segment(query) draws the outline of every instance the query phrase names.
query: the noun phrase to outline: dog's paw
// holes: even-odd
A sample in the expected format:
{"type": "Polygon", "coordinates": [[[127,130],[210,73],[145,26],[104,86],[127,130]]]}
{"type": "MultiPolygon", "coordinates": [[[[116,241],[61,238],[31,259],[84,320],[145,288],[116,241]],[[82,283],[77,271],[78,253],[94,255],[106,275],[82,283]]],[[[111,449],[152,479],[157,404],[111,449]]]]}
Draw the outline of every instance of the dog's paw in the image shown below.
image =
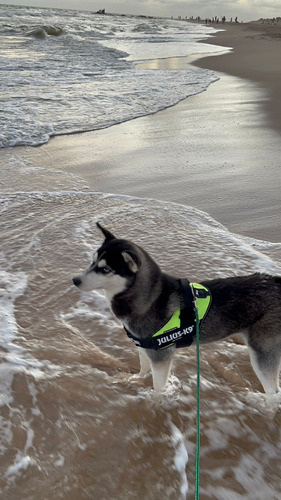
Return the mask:
{"type": "Polygon", "coordinates": [[[182,384],[181,382],[176,376],[172,375],[169,378],[167,383],[163,391],[164,392],[170,395],[180,391],[182,388],[182,384]]]}
{"type": "Polygon", "coordinates": [[[114,384],[125,384],[126,386],[137,387],[143,387],[151,384],[149,381],[146,382],[147,377],[148,379],[149,374],[141,375],[138,373],[134,374],[128,373],[121,372],[123,373],[119,373],[114,376],[114,384]]]}
{"type": "Polygon", "coordinates": [[[250,405],[254,408],[259,412],[267,417],[268,419],[273,420],[276,416],[281,410],[281,392],[272,395],[268,394],[262,394],[259,392],[255,392],[249,391],[245,397],[246,404],[250,405]]]}
{"type": "Polygon", "coordinates": [[[140,373],[130,375],[128,378],[128,382],[133,385],[136,385],[141,387],[145,385],[146,385],[145,382],[151,375],[152,374],[145,372],[147,373],[138,372],[140,373]]]}

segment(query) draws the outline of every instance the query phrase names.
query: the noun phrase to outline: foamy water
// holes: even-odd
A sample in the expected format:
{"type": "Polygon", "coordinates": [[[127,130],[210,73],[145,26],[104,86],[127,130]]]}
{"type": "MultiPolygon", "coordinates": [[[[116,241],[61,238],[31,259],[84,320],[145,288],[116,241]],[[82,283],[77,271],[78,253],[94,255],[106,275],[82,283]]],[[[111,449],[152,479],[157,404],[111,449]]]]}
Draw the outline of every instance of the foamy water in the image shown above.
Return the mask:
{"type": "Polygon", "coordinates": [[[54,135],[99,129],[144,115],[150,114],[175,104],[188,96],[202,92],[218,78],[212,71],[195,68],[168,71],[136,69],[134,62],[155,57],[163,58],[218,51],[223,48],[198,43],[199,39],[207,38],[215,29],[167,19],[146,19],[129,16],[102,16],[87,12],[8,6],[1,5],[0,10],[0,35],[1,47],[0,64],[2,69],[0,82],[2,105],[0,139],[0,147],[20,145],[36,145],[45,143],[54,135]]]}
{"type": "MultiPolygon", "coordinates": [[[[1,309],[4,313],[1,328],[2,361],[1,366],[1,492],[4,498],[21,499],[23,490],[28,499],[120,498],[175,499],[193,498],[195,459],[196,362],[194,348],[179,350],[174,365],[174,373],[167,391],[161,396],[153,394],[150,377],[142,381],[134,376],[138,369],[137,352],[110,311],[102,292],[81,293],[71,285],[71,277],[89,264],[93,253],[102,241],[95,224],[98,219],[118,236],[130,238],[148,250],[166,271],[195,280],[261,271],[281,275],[281,245],[241,238],[232,234],[206,214],[182,205],[101,194],[78,192],[39,192],[6,194],[1,201],[1,309]]],[[[252,500],[277,499],[280,495],[280,418],[278,396],[269,401],[260,393],[261,388],[250,366],[246,347],[237,341],[229,340],[201,348],[201,499],[247,498],[252,500]]]]}
{"type": "MultiPolygon", "coordinates": [[[[102,291],[81,294],[72,284],[71,278],[88,265],[102,239],[95,225],[98,220],[118,236],[128,238],[143,246],[167,272],[199,282],[204,279],[245,274],[257,271],[281,275],[281,245],[237,236],[203,212],[179,204],[93,192],[79,169],[69,171],[46,151],[49,161],[41,163],[35,154],[31,164],[20,147],[2,154],[0,174],[1,195],[0,200],[1,247],[0,252],[0,348],[0,496],[12,500],[96,499],[133,500],[184,500],[194,497],[196,425],[196,364],[194,347],[178,351],[168,389],[161,396],[153,393],[151,376],[141,381],[136,375],[140,366],[136,349],[112,314],[102,291]]],[[[45,142],[54,134],[103,127],[166,107],[193,93],[201,92],[216,78],[214,74],[200,70],[135,70],[134,62],[146,59],[182,56],[215,49],[196,41],[211,32],[209,28],[188,25],[184,22],[116,16],[98,16],[88,13],[1,6],[1,66],[6,68],[0,83],[4,104],[2,115],[6,120],[1,130],[2,146],[45,142]]],[[[280,500],[280,396],[265,398],[250,365],[246,346],[237,337],[201,347],[201,467],[200,500],[280,500]]]]}

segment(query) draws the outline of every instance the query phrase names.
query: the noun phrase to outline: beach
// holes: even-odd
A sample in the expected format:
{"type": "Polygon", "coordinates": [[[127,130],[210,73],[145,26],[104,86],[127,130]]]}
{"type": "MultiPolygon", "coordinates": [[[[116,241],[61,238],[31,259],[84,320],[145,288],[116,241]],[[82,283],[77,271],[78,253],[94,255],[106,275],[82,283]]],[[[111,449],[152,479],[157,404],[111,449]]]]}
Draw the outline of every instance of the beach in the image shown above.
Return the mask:
{"type": "Polygon", "coordinates": [[[281,112],[280,89],[281,70],[280,59],[281,31],[281,21],[278,23],[266,22],[261,20],[256,22],[238,24],[234,23],[226,23],[222,25],[223,31],[219,32],[208,42],[234,48],[231,53],[217,57],[205,58],[198,61],[197,65],[217,71],[222,71],[230,75],[237,76],[255,83],[259,85],[268,92],[269,97],[266,101],[265,106],[269,121],[269,125],[274,126],[280,133],[281,125],[281,112]]]}
{"type": "MultiPolygon", "coordinates": [[[[138,352],[113,314],[102,290],[79,292],[71,279],[89,266],[103,239],[96,224],[97,220],[119,238],[126,238],[146,249],[166,273],[198,283],[210,279],[247,275],[257,272],[281,275],[280,200],[280,173],[279,68],[280,37],[263,34],[263,29],[279,34],[279,26],[219,24],[213,36],[201,26],[185,26],[185,21],[116,16],[94,16],[89,12],[46,9],[1,6],[7,21],[0,32],[7,51],[6,106],[7,127],[0,132],[1,144],[26,144],[0,148],[1,236],[0,267],[0,424],[0,496],[7,499],[82,500],[97,498],[101,500],[186,500],[194,497],[196,451],[196,346],[178,350],[167,389],[159,395],[152,390],[152,379],[136,377],[139,367],[138,352]],[[213,57],[208,43],[220,45],[213,57]],[[25,34],[35,27],[39,38],[25,34]],[[49,35],[63,25],[60,36],[49,35]],[[125,48],[133,60],[125,59],[125,48]]],[[[200,347],[201,443],[200,499],[275,500],[280,497],[280,393],[267,399],[251,366],[246,345],[238,336],[200,347]]]]}
{"type": "MultiPolygon", "coordinates": [[[[54,137],[48,144],[33,148],[26,147],[8,148],[2,154],[4,159],[16,154],[38,171],[39,176],[34,177],[32,185],[28,184],[27,189],[55,189],[51,172],[59,168],[70,175],[78,173],[85,181],[88,190],[170,201],[192,206],[207,212],[231,231],[248,236],[271,241],[280,241],[280,227],[279,223],[281,178],[280,141],[281,121],[279,88],[281,67],[278,62],[281,41],[275,30],[280,32],[281,26],[272,26],[254,23],[240,24],[227,24],[214,27],[225,30],[216,33],[207,42],[234,48],[226,53],[205,58],[184,57],[156,60],[139,64],[139,68],[182,68],[192,64],[212,69],[220,79],[209,87],[206,92],[193,96],[163,111],[101,130],[86,133],[54,137]],[[40,179],[40,169],[46,165],[50,172],[49,177],[40,179]],[[276,34],[270,37],[271,30],[276,34]]],[[[2,181],[2,187],[8,190],[20,180],[10,180],[9,184],[2,181]]],[[[71,179],[63,188],[71,190],[71,179]]],[[[21,180],[22,187],[27,178],[21,180]]]]}

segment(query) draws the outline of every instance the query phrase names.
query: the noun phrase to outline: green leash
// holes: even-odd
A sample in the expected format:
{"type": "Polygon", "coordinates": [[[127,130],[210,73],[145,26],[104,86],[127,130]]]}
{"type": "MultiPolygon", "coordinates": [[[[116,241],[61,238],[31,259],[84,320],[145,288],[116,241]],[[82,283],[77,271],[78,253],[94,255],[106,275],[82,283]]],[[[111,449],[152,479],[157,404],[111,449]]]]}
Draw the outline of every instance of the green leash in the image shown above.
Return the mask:
{"type": "Polygon", "coordinates": [[[199,500],[199,494],[200,472],[200,362],[199,339],[199,322],[198,309],[195,302],[196,331],[196,347],[197,369],[197,401],[196,424],[197,433],[196,440],[196,465],[195,486],[195,500],[199,500]]]}

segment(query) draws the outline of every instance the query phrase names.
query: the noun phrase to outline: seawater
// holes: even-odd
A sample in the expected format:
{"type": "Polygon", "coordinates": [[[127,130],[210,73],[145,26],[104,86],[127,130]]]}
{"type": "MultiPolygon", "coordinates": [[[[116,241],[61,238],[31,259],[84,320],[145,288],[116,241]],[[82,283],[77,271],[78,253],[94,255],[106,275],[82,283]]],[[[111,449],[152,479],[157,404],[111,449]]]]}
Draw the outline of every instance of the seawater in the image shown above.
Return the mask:
{"type": "Polygon", "coordinates": [[[1,118],[0,147],[20,145],[37,145],[47,142],[51,136],[97,129],[156,112],[175,104],[188,96],[202,92],[217,78],[212,71],[194,68],[168,71],[136,69],[135,63],[145,59],[164,58],[223,50],[197,41],[207,38],[215,30],[208,27],[167,19],[155,19],[129,16],[107,15],[97,15],[92,12],[86,12],[9,6],[1,5],[0,10],[0,41],[1,45],[0,64],[1,118]]]}
{"type": "MultiPolygon", "coordinates": [[[[139,366],[137,352],[112,314],[102,291],[81,294],[72,284],[71,277],[88,266],[102,239],[95,225],[98,220],[118,236],[131,239],[148,250],[165,271],[192,281],[257,272],[281,275],[281,244],[254,240],[233,234],[207,214],[181,204],[92,192],[79,170],[73,175],[56,165],[28,163],[21,148],[11,148],[0,165],[0,221],[1,227],[0,270],[0,496],[10,500],[98,499],[131,500],[182,500],[194,497],[196,424],[196,359],[194,347],[177,352],[169,387],[162,395],[155,395],[150,377],[140,381],[136,376],[139,366]]],[[[194,78],[204,90],[215,77],[212,73],[138,71],[133,63],[147,57],[184,55],[211,49],[196,41],[209,33],[205,29],[182,22],[117,16],[99,16],[89,13],[1,6],[1,70],[5,66],[0,84],[3,90],[5,126],[1,127],[2,145],[35,145],[48,140],[51,135],[104,126],[150,112],[154,101],[155,110],[167,105],[167,95],[172,94],[172,104],[194,91],[194,78]],[[118,87],[129,94],[125,105],[116,92],[118,87]],[[100,101],[100,111],[94,111],[100,101]]],[[[250,365],[246,346],[237,337],[201,348],[201,465],[200,498],[211,500],[278,500],[281,494],[280,479],[280,396],[265,398],[250,365]]]]}
{"type": "MultiPolygon", "coordinates": [[[[1,436],[0,487],[3,498],[54,499],[105,498],[123,499],[146,498],[151,500],[192,498],[194,486],[196,423],[196,364],[194,347],[181,350],[176,356],[172,378],[166,392],[160,396],[152,392],[150,377],[139,381],[135,376],[138,370],[138,353],[112,314],[101,291],[81,294],[71,283],[71,277],[89,264],[102,239],[96,227],[98,219],[118,236],[131,239],[146,248],[165,271],[194,280],[243,274],[259,271],[281,275],[281,245],[242,238],[229,232],[205,213],[177,204],[105,194],[63,191],[3,194],[1,201],[1,241],[0,308],[2,313],[1,332],[1,436]]],[[[277,499],[280,495],[280,400],[278,396],[269,401],[261,394],[261,388],[250,366],[246,347],[237,338],[201,348],[201,497],[208,499],[277,499]]]]}

